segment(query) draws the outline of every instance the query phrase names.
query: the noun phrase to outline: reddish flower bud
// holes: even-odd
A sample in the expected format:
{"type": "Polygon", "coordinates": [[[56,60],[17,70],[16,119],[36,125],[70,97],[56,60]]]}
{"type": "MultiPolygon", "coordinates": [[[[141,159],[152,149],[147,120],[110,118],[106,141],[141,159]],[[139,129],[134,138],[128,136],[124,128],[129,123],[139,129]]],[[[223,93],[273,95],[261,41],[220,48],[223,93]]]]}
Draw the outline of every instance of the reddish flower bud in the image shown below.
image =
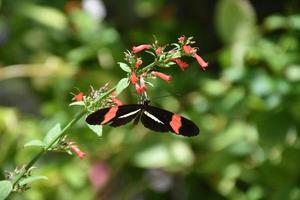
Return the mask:
{"type": "Polygon", "coordinates": [[[135,64],[135,66],[137,69],[142,65],[143,61],[139,58],[138,58],[135,64]]]}
{"type": "Polygon", "coordinates": [[[143,77],[140,77],[140,91],[141,93],[145,92],[147,88],[146,87],[145,82],[143,77]]]}
{"type": "Polygon", "coordinates": [[[84,97],[84,93],[83,92],[79,92],[78,94],[73,97],[73,101],[74,100],[77,102],[82,101],[84,97]]]}
{"type": "Polygon", "coordinates": [[[150,49],[151,47],[151,45],[149,44],[141,44],[143,45],[135,46],[132,48],[133,53],[138,53],[146,49],[150,49]]]}
{"type": "Polygon", "coordinates": [[[153,75],[162,79],[166,81],[171,81],[172,79],[173,78],[169,75],[167,75],[163,73],[155,71],[152,72],[153,75]]]}
{"type": "Polygon", "coordinates": [[[182,36],[178,38],[179,43],[183,44],[185,42],[186,38],[185,36],[182,36]]]}
{"type": "Polygon", "coordinates": [[[162,52],[163,48],[162,47],[158,47],[155,51],[156,55],[159,56],[162,52]]]}
{"type": "Polygon", "coordinates": [[[71,151],[72,151],[81,159],[83,159],[85,157],[86,153],[82,152],[77,145],[71,144],[70,147],[71,151]]]}
{"type": "Polygon", "coordinates": [[[132,73],[129,79],[132,84],[135,85],[137,83],[138,79],[135,72],[132,72],[132,73]]]}
{"type": "Polygon", "coordinates": [[[189,45],[184,45],[183,47],[183,51],[187,54],[192,54],[196,53],[196,49],[195,49],[189,45]]]}
{"type": "Polygon", "coordinates": [[[176,58],[174,59],[171,60],[177,63],[176,64],[179,66],[182,71],[184,71],[189,65],[185,62],[179,59],[180,58],[176,58]]]}
{"type": "Polygon", "coordinates": [[[197,61],[199,65],[200,65],[203,70],[206,70],[207,66],[208,68],[208,63],[203,60],[202,57],[201,57],[197,54],[195,53],[193,56],[197,61]]]}
{"type": "Polygon", "coordinates": [[[141,91],[141,88],[137,82],[136,84],[134,84],[137,94],[140,95],[141,91]]]}

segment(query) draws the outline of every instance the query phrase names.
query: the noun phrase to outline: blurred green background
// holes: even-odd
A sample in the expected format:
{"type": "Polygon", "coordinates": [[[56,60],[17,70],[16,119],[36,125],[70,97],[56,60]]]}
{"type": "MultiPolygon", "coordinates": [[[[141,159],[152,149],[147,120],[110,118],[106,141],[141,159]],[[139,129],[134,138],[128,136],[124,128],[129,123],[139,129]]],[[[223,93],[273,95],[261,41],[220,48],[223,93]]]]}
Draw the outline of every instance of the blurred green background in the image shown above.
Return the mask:
{"type": "MultiPolygon", "coordinates": [[[[66,124],[80,110],[68,106],[72,98],[71,92],[77,93],[77,88],[87,93],[90,85],[97,88],[109,81],[112,86],[125,75],[116,63],[123,60],[124,51],[134,45],[153,42],[154,34],[162,44],[174,42],[181,35],[194,36],[200,53],[209,63],[209,70],[203,73],[193,59],[190,68],[183,72],[178,67],[164,72],[173,75],[173,80],[169,85],[158,79],[155,83],[156,87],[151,90],[152,104],[188,116],[200,126],[201,134],[190,139],[169,134],[153,133],[141,125],[136,126],[128,125],[115,129],[104,127],[103,137],[99,138],[89,130],[83,119],[67,133],[88,155],[84,160],[61,153],[48,153],[36,165],[35,175],[49,176],[49,181],[39,181],[32,184],[32,188],[24,193],[14,193],[9,199],[26,200],[130,199],[135,200],[158,199],[213,199],[254,200],[261,199],[296,200],[300,199],[300,6],[299,0],[272,1],[262,0],[200,0],[171,1],[167,0],[81,0],[25,0],[19,1],[3,0],[0,9],[0,178],[4,180],[4,172],[26,163],[39,151],[35,148],[23,148],[24,144],[33,139],[41,139],[55,123],[66,124]],[[154,98],[165,94],[166,98],[154,98]]],[[[127,104],[136,102],[136,97],[132,88],[121,94],[120,99],[127,104]]]]}

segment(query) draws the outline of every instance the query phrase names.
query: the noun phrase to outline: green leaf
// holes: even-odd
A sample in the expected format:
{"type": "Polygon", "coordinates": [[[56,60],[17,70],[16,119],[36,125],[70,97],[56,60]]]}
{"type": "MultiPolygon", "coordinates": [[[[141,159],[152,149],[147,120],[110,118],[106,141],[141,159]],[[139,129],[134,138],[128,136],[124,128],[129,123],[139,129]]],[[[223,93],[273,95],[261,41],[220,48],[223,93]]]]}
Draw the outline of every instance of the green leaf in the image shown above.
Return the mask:
{"type": "Polygon", "coordinates": [[[221,0],[223,1],[218,1],[217,8],[216,24],[218,32],[221,38],[225,42],[230,43],[235,41],[241,37],[241,34],[245,34],[244,39],[249,39],[249,36],[253,36],[253,34],[250,34],[254,29],[256,18],[254,9],[251,4],[248,0],[221,0]]]}
{"type": "Polygon", "coordinates": [[[139,152],[133,156],[133,160],[134,164],[140,167],[147,168],[167,168],[175,170],[179,170],[183,167],[191,166],[194,162],[194,155],[190,147],[187,143],[180,141],[175,141],[168,144],[163,143],[154,145],[144,149],[139,152]]]}
{"type": "Polygon", "coordinates": [[[128,72],[130,73],[131,71],[130,67],[125,63],[119,62],[118,63],[120,67],[123,71],[128,72]]]}
{"type": "Polygon", "coordinates": [[[68,105],[70,106],[85,106],[85,103],[83,101],[79,101],[77,102],[73,102],[68,105]]]}
{"type": "Polygon", "coordinates": [[[19,181],[19,184],[22,186],[26,184],[28,184],[38,180],[48,180],[48,177],[44,176],[29,176],[31,177],[24,178],[19,181]]]}
{"type": "Polygon", "coordinates": [[[49,145],[50,144],[57,138],[61,131],[61,128],[59,123],[57,124],[51,129],[50,129],[44,139],[44,141],[45,145],[49,145]]]}
{"type": "Polygon", "coordinates": [[[12,190],[12,183],[9,181],[3,180],[5,181],[0,181],[0,200],[2,200],[6,199],[11,192],[12,190]]]}
{"type": "Polygon", "coordinates": [[[45,145],[45,143],[43,141],[39,140],[33,140],[28,142],[23,146],[26,147],[30,147],[34,146],[39,147],[44,147],[45,145]]]}
{"type": "Polygon", "coordinates": [[[60,10],[53,7],[36,5],[32,3],[25,3],[19,5],[19,9],[21,13],[27,17],[48,27],[52,28],[56,30],[64,30],[67,26],[68,20],[63,12],[60,11],[60,10]]]}
{"type": "Polygon", "coordinates": [[[116,87],[116,95],[120,94],[123,90],[129,86],[129,82],[128,78],[125,78],[121,79],[118,83],[116,87]]]}
{"type": "Polygon", "coordinates": [[[101,137],[102,135],[102,125],[92,125],[88,124],[88,126],[93,132],[97,134],[97,136],[101,137]]]}

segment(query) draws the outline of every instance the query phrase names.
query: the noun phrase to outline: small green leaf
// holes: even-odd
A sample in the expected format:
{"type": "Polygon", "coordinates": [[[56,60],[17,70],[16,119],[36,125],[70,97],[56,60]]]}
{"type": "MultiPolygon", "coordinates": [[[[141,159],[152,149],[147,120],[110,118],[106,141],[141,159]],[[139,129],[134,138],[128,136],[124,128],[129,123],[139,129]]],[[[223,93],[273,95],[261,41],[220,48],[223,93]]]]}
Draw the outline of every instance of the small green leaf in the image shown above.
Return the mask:
{"type": "Polygon", "coordinates": [[[145,51],[145,52],[154,56],[155,58],[156,56],[156,54],[150,51],[145,51]]]}
{"type": "Polygon", "coordinates": [[[23,186],[23,185],[31,183],[38,180],[48,180],[48,177],[44,176],[29,176],[31,177],[23,178],[23,179],[19,181],[19,185],[23,186]]]}
{"type": "Polygon", "coordinates": [[[97,136],[101,137],[102,135],[102,125],[92,125],[88,124],[88,126],[93,132],[97,134],[97,136]]]}
{"type": "Polygon", "coordinates": [[[2,200],[6,199],[11,192],[12,190],[12,183],[9,181],[3,180],[5,181],[0,181],[0,200],[2,200]]]}
{"type": "Polygon", "coordinates": [[[45,145],[45,143],[43,141],[39,140],[33,140],[28,142],[23,146],[26,147],[30,147],[34,146],[39,147],[44,147],[45,145]]]}
{"type": "Polygon", "coordinates": [[[59,123],[57,124],[53,127],[53,128],[49,130],[44,139],[44,141],[45,145],[49,145],[50,144],[57,138],[61,131],[61,128],[59,123]]]}
{"type": "Polygon", "coordinates": [[[130,73],[131,71],[130,67],[125,63],[119,62],[118,63],[120,67],[123,71],[128,72],[130,73]]]}
{"type": "Polygon", "coordinates": [[[178,51],[174,53],[170,56],[170,59],[179,58],[182,56],[180,51],[178,51]]]}
{"type": "Polygon", "coordinates": [[[116,87],[116,95],[120,94],[123,90],[129,86],[129,82],[128,78],[125,78],[121,79],[118,83],[116,87]]]}
{"type": "Polygon", "coordinates": [[[83,101],[79,101],[77,102],[73,102],[68,105],[70,106],[85,106],[85,103],[83,101]]]}

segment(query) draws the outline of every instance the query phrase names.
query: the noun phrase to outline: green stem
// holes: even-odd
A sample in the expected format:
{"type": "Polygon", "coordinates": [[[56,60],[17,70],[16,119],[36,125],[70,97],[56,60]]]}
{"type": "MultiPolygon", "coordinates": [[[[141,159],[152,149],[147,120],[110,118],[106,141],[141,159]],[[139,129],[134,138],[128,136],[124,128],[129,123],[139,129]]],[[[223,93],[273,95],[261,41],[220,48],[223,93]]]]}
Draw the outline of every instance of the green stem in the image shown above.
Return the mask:
{"type": "Polygon", "coordinates": [[[154,62],[145,67],[141,69],[141,74],[149,70],[155,66],[156,64],[157,66],[157,62],[158,61],[154,62]]]}
{"type": "MultiPolygon", "coordinates": [[[[67,130],[71,127],[87,113],[87,109],[83,110],[79,113],[62,129],[60,133],[51,143],[46,146],[36,155],[32,158],[32,159],[24,168],[15,178],[12,183],[14,187],[20,180],[28,171],[37,161],[41,156],[45,153],[60,139],[64,136],[67,130]]],[[[109,90],[98,98],[95,102],[97,102],[108,96],[110,94],[115,90],[116,86],[115,86],[109,90]]]]}
{"type": "Polygon", "coordinates": [[[77,114],[75,118],[74,118],[63,128],[58,136],[54,139],[52,143],[49,144],[45,147],[34,157],[33,158],[16,177],[12,183],[14,185],[21,179],[41,156],[46,152],[47,152],[50,147],[52,147],[52,145],[62,137],[63,137],[67,129],[68,129],[78,121],[86,112],[86,110],[84,110],[77,114]]]}

